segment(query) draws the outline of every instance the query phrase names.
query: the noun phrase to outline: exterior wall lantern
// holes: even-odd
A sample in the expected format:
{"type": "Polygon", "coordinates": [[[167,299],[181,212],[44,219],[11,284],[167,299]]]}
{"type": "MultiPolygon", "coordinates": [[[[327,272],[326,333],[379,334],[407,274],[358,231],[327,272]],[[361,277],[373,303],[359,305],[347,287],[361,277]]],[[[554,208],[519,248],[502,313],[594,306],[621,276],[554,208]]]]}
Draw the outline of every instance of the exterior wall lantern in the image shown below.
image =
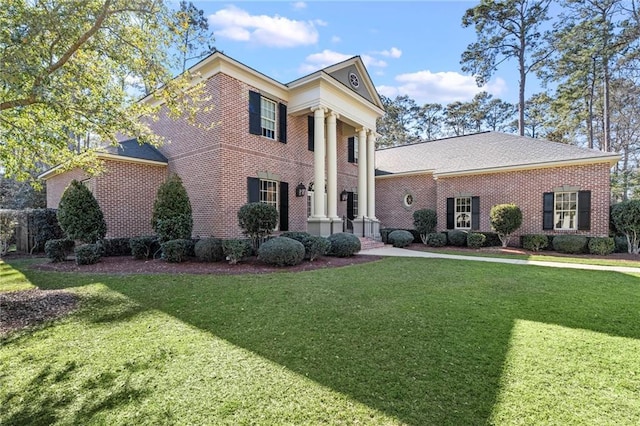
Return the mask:
{"type": "Polygon", "coordinates": [[[296,197],[304,197],[304,196],[306,192],[306,188],[304,184],[302,183],[300,183],[296,188],[296,193],[295,191],[296,197]]]}
{"type": "Polygon", "coordinates": [[[344,188],[343,190],[340,194],[340,201],[347,201],[348,199],[348,193],[344,188]]]}

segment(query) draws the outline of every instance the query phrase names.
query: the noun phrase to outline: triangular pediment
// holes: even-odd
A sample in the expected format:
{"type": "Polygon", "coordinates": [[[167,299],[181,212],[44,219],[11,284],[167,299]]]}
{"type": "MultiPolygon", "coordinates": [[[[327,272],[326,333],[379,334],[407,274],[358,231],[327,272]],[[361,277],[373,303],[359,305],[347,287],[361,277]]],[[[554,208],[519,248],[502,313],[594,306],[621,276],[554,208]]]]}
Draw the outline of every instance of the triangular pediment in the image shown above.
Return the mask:
{"type": "Polygon", "coordinates": [[[346,87],[363,97],[378,107],[382,108],[382,104],[374,85],[359,55],[354,57],[323,69],[323,71],[342,84],[346,87]]]}

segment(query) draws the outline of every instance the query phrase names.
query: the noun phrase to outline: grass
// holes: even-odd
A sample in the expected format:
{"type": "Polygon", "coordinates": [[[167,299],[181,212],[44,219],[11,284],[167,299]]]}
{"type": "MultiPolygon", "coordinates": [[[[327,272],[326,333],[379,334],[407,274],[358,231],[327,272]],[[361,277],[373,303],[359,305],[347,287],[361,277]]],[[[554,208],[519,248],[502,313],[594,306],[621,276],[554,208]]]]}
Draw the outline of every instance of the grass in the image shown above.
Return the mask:
{"type": "Polygon", "coordinates": [[[433,250],[429,249],[426,250],[444,254],[459,255],[479,257],[506,258],[511,259],[565,263],[598,265],[605,266],[616,266],[635,267],[640,268],[640,260],[614,259],[603,256],[598,258],[595,254],[589,257],[573,257],[569,255],[561,255],[563,256],[544,254],[520,254],[496,252],[487,251],[477,252],[470,250],[461,251],[442,249],[433,250]]]}
{"type": "Polygon", "coordinates": [[[447,260],[395,258],[351,267],[296,273],[232,276],[161,275],[92,275],[37,272],[18,260],[4,266],[2,288],[6,271],[18,270],[13,285],[68,289],[82,296],[82,309],[68,318],[5,338],[0,354],[0,424],[452,424],[640,424],[640,283],[637,277],[627,274],[447,260]]]}

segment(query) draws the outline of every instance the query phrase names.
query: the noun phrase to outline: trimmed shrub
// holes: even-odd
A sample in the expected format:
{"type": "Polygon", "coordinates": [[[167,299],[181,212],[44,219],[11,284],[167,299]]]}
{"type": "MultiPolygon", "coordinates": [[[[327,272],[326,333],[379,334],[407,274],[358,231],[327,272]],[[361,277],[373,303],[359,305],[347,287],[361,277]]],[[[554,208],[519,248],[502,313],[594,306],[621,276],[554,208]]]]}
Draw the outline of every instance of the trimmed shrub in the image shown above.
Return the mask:
{"type": "Polygon", "coordinates": [[[360,251],[361,247],[360,240],[354,234],[348,233],[337,233],[331,235],[327,238],[331,245],[328,254],[329,256],[340,257],[349,257],[360,251]]]}
{"type": "Polygon", "coordinates": [[[314,236],[306,232],[297,232],[291,231],[282,233],[281,236],[293,239],[302,243],[305,248],[305,259],[311,261],[315,260],[319,257],[326,255],[331,246],[330,242],[326,238],[318,236],[314,236]]]}
{"type": "Polygon", "coordinates": [[[76,247],[74,250],[76,258],[76,265],[89,265],[94,264],[99,262],[101,258],[101,248],[96,244],[87,244],[76,247]]]}
{"type": "Polygon", "coordinates": [[[393,232],[399,230],[407,231],[413,235],[413,242],[418,243],[422,242],[422,237],[417,230],[413,229],[388,228],[384,229],[381,229],[380,232],[382,242],[386,244],[391,244],[388,237],[393,232]]]}
{"type": "Polygon", "coordinates": [[[279,215],[277,210],[274,206],[264,203],[254,202],[243,205],[237,213],[239,225],[242,229],[244,234],[250,239],[254,250],[258,249],[261,241],[273,232],[278,223],[279,215]]]}
{"type": "Polygon", "coordinates": [[[425,244],[432,247],[441,247],[446,246],[447,242],[447,235],[443,233],[431,233],[426,236],[425,244]]]}
{"type": "Polygon", "coordinates": [[[628,245],[628,253],[639,254],[640,252],[640,200],[627,200],[614,205],[611,209],[611,221],[614,225],[618,233],[625,235],[627,237],[628,245]]]}
{"type": "Polygon", "coordinates": [[[73,240],[77,240],[88,243],[93,243],[105,237],[107,229],[103,214],[97,201],[89,189],[83,184],[74,179],[70,185],[66,188],[60,200],[57,212],[57,216],[60,226],[68,238],[73,240]]]}
{"type": "Polygon", "coordinates": [[[154,202],[152,218],[152,227],[158,236],[159,242],[181,239],[190,239],[193,226],[191,202],[179,176],[173,173],[158,189],[156,199],[154,202]]]}
{"type": "Polygon", "coordinates": [[[520,208],[514,204],[500,204],[492,207],[490,213],[490,223],[493,230],[496,231],[502,243],[502,247],[507,247],[511,234],[517,230],[521,226],[523,218],[520,208]]]}
{"type": "Polygon", "coordinates": [[[276,237],[263,243],[258,250],[258,258],[265,263],[277,266],[292,266],[300,264],[303,260],[305,255],[305,248],[302,243],[293,239],[285,237],[276,237]]]}
{"type": "Polygon", "coordinates": [[[579,235],[559,235],[554,237],[552,241],[552,245],[554,250],[561,253],[572,254],[578,254],[585,253],[587,249],[587,237],[579,235]]]}
{"type": "Polygon", "coordinates": [[[74,245],[74,241],[69,239],[53,239],[45,242],[45,253],[48,258],[53,262],[61,262],[65,261],[68,254],[72,252],[74,245]]]}
{"type": "MultiPolygon", "coordinates": [[[[49,240],[54,239],[65,239],[65,234],[59,224],[56,209],[51,209],[42,208],[40,209],[28,209],[19,212],[18,217],[19,223],[27,227],[30,231],[30,253],[39,252],[43,252],[45,243],[49,240]]],[[[28,246],[22,249],[27,250],[28,246]]]]}
{"type": "Polygon", "coordinates": [[[467,236],[468,232],[461,230],[452,230],[448,232],[448,241],[450,245],[454,246],[458,246],[462,247],[467,245],[467,236]]]}
{"type": "Polygon", "coordinates": [[[241,261],[244,257],[249,256],[252,252],[252,247],[250,242],[246,240],[238,239],[231,239],[229,240],[224,240],[222,243],[223,253],[226,258],[230,264],[236,264],[241,261]]]}
{"type": "Polygon", "coordinates": [[[482,248],[484,244],[486,239],[486,236],[481,233],[471,232],[467,234],[467,246],[471,248],[477,249],[482,248]]]}
{"type": "Polygon", "coordinates": [[[389,243],[396,247],[400,248],[405,247],[409,245],[414,241],[414,237],[409,231],[403,230],[395,230],[388,235],[388,239],[389,243]]]}
{"type": "Polygon", "coordinates": [[[191,240],[185,239],[174,239],[176,240],[171,240],[161,243],[162,254],[162,258],[168,262],[175,263],[179,263],[184,261],[187,257],[187,247],[191,240]]]}
{"type": "Polygon", "coordinates": [[[131,251],[130,240],[129,238],[104,238],[106,239],[100,240],[96,243],[100,249],[101,255],[105,257],[120,256],[127,256],[131,255],[131,251]]]}
{"type": "Polygon", "coordinates": [[[492,247],[501,246],[501,241],[497,233],[493,232],[475,232],[485,236],[485,241],[483,245],[483,247],[492,247]]]}
{"type": "Polygon", "coordinates": [[[143,260],[152,258],[157,251],[160,250],[160,244],[156,236],[142,236],[140,237],[135,237],[130,239],[130,247],[133,258],[139,260],[143,260]]]}
{"type": "Polygon", "coordinates": [[[199,240],[199,238],[191,238],[186,240],[186,253],[187,257],[195,257],[195,246],[199,240]]]}
{"type": "Polygon", "coordinates": [[[522,235],[522,247],[527,250],[537,252],[548,247],[549,239],[547,235],[541,234],[530,234],[528,235],[522,235]]]}
{"type": "Polygon", "coordinates": [[[420,209],[413,212],[414,226],[419,235],[425,235],[436,232],[435,231],[437,223],[437,214],[434,210],[426,209],[420,209]]]}
{"type": "Polygon", "coordinates": [[[589,239],[588,245],[589,253],[603,256],[611,254],[615,249],[615,242],[613,238],[609,237],[593,237],[589,239]]]}
{"type": "Polygon", "coordinates": [[[616,252],[623,253],[629,253],[627,237],[625,236],[615,236],[614,239],[616,248],[616,252]]]}
{"type": "Polygon", "coordinates": [[[217,262],[222,260],[225,258],[222,245],[222,240],[215,238],[207,238],[199,240],[196,244],[194,248],[195,256],[198,260],[205,262],[217,262]]]}

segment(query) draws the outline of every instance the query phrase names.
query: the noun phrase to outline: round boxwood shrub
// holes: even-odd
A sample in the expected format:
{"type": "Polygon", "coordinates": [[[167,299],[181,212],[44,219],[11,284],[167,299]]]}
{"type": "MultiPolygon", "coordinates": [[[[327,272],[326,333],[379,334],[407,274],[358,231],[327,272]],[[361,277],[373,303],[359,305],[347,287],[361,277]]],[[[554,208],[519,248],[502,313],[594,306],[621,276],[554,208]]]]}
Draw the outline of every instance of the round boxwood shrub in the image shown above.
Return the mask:
{"type": "Polygon", "coordinates": [[[258,250],[258,258],[265,263],[277,266],[293,266],[299,264],[303,261],[305,254],[305,248],[302,243],[293,239],[285,237],[276,237],[263,243],[258,250]]]}
{"type": "Polygon", "coordinates": [[[471,248],[477,249],[482,248],[484,244],[486,239],[485,235],[481,233],[477,233],[471,232],[467,234],[467,246],[471,248]]]}
{"type": "Polygon", "coordinates": [[[388,235],[388,242],[394,246],[400,248],[405,247],[409,245],[414,241],[414,237],[409,231],[403,230],[395,230],[388,235]]]}
{"type": "Polygon", "coordinates": [[[73,249],[74,245],[74,241],[69,239],[50,239],[45,244],[45,253],[48,258],[53,262],[61,262],[65,261],[67,256],[73,249]]]}
{"type": "Polygon", "coordinates": [[[447,235],[443,233],[432,233],[428,234],[425,240],[426,245],[433,247],[441,247],[446,246],[447,242],[447,235]]]}
{"type": "Polygon", "coordinates": [[[562,253],[571,254],[578,254],[585,253],[587,249],[587,237],[579,235],[560,235],[554,237],[552,243],[553,249],[558,252],[562,253]]]}
{"type": "Polygon", "coordinates": [[[327,238],[331,245],[329,250],[328,255],[336,257],[349,257],[360,251],[361,245],[359,238],[353,234],[349,233],[337,233],[331,235],[327,238]]]}
{"type": "Polygon", "coordinates": [[[453,246],[459,246],[461,247],[466,246],[467,242],[467,236],[468,232],[467,231],[459,230],[453,230],[448,232],[448,242],[453,246]]]}
{"type": "Polygon", "coordinates": [[[137,237],[131,238],[129,242],[132,255],[134,259],[141,260],[152,258],[157,251],[160,250],[160,244],[156,236],[141,236],[137,237]]]}
{"type": "Polygon", "coordinates": [[[240,262],[244,257],[251,255],[252,251],[253,251],[251,242],[247,240],[239,239],[230,239],[228,240],[223,240],[222,244],[224,256],[229,262],[229,264],[236,264],[240,262]]]}
{"type": "Polygon", "coordinates": [[[85,244],[75,248],[76,264],[79,265],[89,265],[94,264],[99,262],[101,258],[101,248],[96,244],[85,244]]]}
{"type": "Polygon", "coordinates": [[[216,262],[224,260],[225,258],[222,245],[222,240],[215,238],[206,238],[198,241],[195,245],[194,252],[195,250],[195,257],[199,260],[203,262],[216,262]]]}
{"type": "Polygon", "coordinates": [[[301,232],[289,231],[281,234],[281,236],[293,239],[302,243],[305,248],[305,259],[311,261],[317,259],[318,257],[326,255],[329,250],[331,245],[326,238],[312,235],[306,232],[301,232]]]}
{"type": "Polygon", "coordinates": [[[69,239],[82,241],[88,243],[93,243],[105,237],[107,229],[103,214],[97,201],[89,189],[83,184],[74,179],[69,186],[65,190],[60,200],[57,212],[57,216],[59,224],[69,239]]]}
{"type": "Polygon", "coordinates": [[[524,249],[532,251],[537,252],[547,247],[549,242],[547,235],[541,234],[532,234],[528,235],[522,235],[522,245],[524,249]]]}
{"type": "Polygon", "coordinates": [[[615,249],[615,242],[613,238],[607,237],[593,237],[589,239],[588,245],[589,253],[599,255],[608,255],[612,253],[615,249]]]}
{"type": "Polygon", "coordinates": [[[162,254],[162,258],[168,262],[175,263],[179,263],[184,261],[187,257],[188,244],[191,242],[187,239],[176,239],[164,242],[161,244],[162,254]]]}

